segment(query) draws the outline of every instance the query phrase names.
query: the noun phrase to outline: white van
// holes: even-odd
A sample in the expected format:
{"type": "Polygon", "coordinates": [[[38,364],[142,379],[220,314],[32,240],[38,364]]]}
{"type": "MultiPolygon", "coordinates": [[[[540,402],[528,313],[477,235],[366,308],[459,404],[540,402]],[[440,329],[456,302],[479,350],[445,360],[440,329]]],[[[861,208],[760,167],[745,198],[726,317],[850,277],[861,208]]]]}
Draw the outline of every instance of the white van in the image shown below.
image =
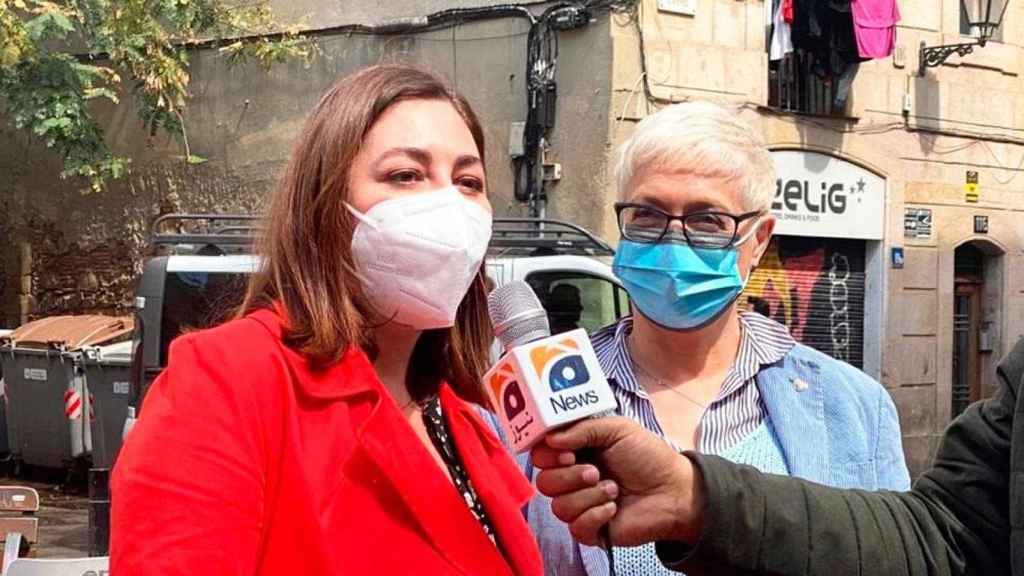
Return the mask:
{"type": "MultiPolygon", "coordinates": [[[[203,328],[220,321],[241,302],[248,276],[258,268],[260,259],[250,253],[255,218],[249,216],[176,214],[162,217],[155,222],[152,243],[157,255],[146,262],[136,295],[136,329],[133,362],[133,406],[138,407],[148,387],[166,365],[169,343],[184,330],[203,328]]],[[[487,263],[487,274],[496,287],[519,279],[531,285],[548,312],[553,334],[581,327],[593,331],[629,313],[628,296],[610,270],[613,248],[583,228],[565,222],[522,218],[495,218],[487,263]]]]}

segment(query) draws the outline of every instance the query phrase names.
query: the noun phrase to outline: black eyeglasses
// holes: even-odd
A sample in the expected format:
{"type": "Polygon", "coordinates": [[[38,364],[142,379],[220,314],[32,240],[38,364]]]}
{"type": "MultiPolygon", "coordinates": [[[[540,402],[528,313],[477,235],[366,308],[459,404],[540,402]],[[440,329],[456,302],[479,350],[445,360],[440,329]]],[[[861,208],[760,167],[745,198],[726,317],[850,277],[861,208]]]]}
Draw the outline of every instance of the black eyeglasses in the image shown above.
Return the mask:
{"type": "Polygon", "coordinates": [[[683,240],[693,247],[715,249],[723,249],[733,246],[740,240],[747,240],[739,237],[739,228],[744,221],[761,216],[764,211],[755,211],[737,215],[716,211],[701,211],[680,215],[674,215],[651,205],[619,202],[615,204],[619,230],[624,239],[640,243],[659,243],[665,238],[683,240]],[[678,233],[669,231],[670,224],[677,219],[682,225],[682,238],[678,238],[678,233]]]}

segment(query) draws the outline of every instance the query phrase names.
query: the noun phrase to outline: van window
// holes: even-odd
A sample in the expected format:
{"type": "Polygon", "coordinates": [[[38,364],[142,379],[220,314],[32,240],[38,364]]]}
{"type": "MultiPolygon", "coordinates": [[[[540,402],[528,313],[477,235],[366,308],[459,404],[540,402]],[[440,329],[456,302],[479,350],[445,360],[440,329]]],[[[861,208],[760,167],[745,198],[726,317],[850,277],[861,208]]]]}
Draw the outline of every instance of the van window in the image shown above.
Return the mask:
{"type": "Polygon", "coordinates": [[[526,282],[533,288],[547,311],[552,334],[556,334],[578,328],[585,328],[589,333],[612,323],[629,313],[629,301],[626,291],[608,279],[572,271],[546,271],[531,273],[526,278],[526,282]]]}
{"type": "Polygon", "coordinates": [[[161,323],[161,335],[160,366],[166,366],[169,346],[171,341],[184,332],[207,328],[227,320],[243,300],[249,274],[234,272],[169,272],[166,276],[161,323]]]}

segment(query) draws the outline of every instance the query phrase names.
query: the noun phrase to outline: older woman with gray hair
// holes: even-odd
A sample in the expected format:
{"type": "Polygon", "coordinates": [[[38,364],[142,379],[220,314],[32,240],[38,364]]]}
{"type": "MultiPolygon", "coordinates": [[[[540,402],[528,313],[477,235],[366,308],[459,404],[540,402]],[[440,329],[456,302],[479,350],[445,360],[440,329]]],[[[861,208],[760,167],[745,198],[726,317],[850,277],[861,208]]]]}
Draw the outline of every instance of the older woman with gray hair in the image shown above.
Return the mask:
{"type": "MultiPolygon", "coordinates": [[[[775,221],[770,209],[776,187],[772,158],[761,138],[736,112],[707,102],[688,102],[667,107],[643,120],[621,149],[617,165],[618,201],[615,206],[621,238],[613,268],[630,295],[634,314],[593,334],[593,344],[618,401],[620,414],[634,419],[677,449],[716,454],[770,473],[796,476],[836,487],[901,490],[909,488],[897,414],[889,395],[879,383],[851,366],[796,342],[785,327],[755,312],[742,312],[737,300],[769,244],[775,221]]],[[[545,496],[531,502],[526,512],[540,542],[548,574],[597,576],[610,572],[605,551],[576,544],[568,526],[556,519],[545,496]]],[[[618,575],[667,574],[651,545],[635,548],[615,548],[612,555],[618,575]]],[[[579,464],[594,481],[593,490],[617,491],[615,484],[600,481],[591,464],[579,464]]],[[[529,460],[522,462],[532,476],[529,460]]]]}

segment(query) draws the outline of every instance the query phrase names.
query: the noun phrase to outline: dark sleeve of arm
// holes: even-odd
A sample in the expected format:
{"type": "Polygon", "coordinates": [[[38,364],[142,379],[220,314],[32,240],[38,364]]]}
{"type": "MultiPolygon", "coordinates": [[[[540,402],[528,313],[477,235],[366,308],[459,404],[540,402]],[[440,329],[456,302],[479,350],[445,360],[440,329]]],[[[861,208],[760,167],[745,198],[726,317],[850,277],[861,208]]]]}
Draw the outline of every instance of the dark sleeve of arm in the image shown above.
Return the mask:
{"type": "Polygon", "coordinates": [[[659,555],[668,567],[693,575],[707,573],[840,576],[870,574],[929,576],[972,574],[1009,574],[1008,472],[1015,391],[1004,381],[998,396],[969,408],[946,432],[934,464],[908,493],[839,490],[788,477],[762,475],[753,468],[735,465],[714,456],[688,454],[704,475],[707,498],[704,533],[696,547],[688,548],[663,542],[658,544],[659,555]]]}

